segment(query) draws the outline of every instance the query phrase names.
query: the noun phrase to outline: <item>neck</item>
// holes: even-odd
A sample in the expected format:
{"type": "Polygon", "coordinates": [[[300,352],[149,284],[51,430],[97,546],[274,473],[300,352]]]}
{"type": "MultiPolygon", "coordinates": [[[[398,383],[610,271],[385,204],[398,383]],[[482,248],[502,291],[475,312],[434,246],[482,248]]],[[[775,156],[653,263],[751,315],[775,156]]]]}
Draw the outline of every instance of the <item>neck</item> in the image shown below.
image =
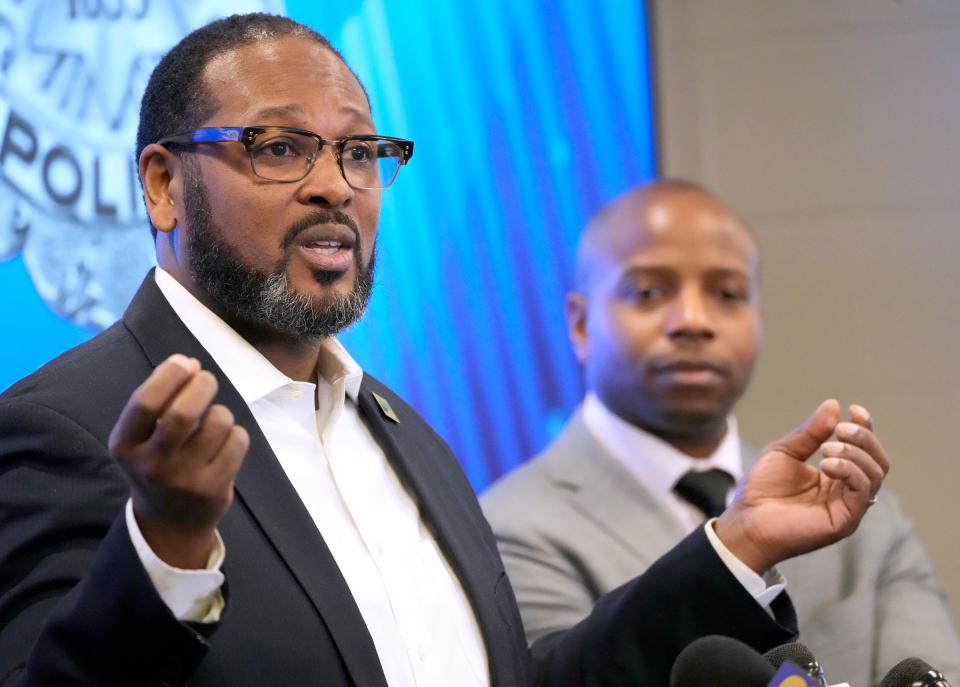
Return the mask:
{"type": "Polygon", "coordinates": [[[281,337],[275,332],[266,332],[231,323],[234,329],[281,372],[295,381],[316,383],[321,343],[320,339],[305,337],[281,337]]]}
{"type": "Polygon", "coordinates": [[[642,422],[632,422],[639,428],[661,439],[689,457],[703,459],[708,458],[716,452],[726,436],[728,428],[727,415],[707,419],[703,417],[686,419],[681,417],[663,418],[656,426],[642,422]]]}
{"type": "Polygon", "coordinates": [[[166,253],[158,251],[158,264],[169,273],[201,303],[232,328],[281,372],[295,381],[316,382],[321,342],[320,338],[307,337],[282,333],[264,326],[240,320],[226,309],[195,282],[181,267],[179,263],[170,260],[166,253]]]}
{"type": "Polygon", "coordinates": [[[725,421],[721,426],[707,430],[692,433],[688,432],[675,433],[663,432],[652,432],[675,448],[679,451],[693,458],[704,459],[714,454],[721,444],[726,434],[727,427],[725,421]]]}

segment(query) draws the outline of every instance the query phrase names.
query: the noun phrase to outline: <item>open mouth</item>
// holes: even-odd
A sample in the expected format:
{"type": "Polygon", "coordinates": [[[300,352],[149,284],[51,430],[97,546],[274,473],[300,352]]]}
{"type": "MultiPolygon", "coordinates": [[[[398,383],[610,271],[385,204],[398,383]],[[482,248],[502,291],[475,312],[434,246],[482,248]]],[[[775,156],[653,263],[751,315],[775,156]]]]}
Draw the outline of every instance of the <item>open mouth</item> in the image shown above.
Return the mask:
{"type": "Polygon", "coordinates": [[[316,241],[305,245],[304,248],[323,256],[329,256],[334,255],[339,251],[344,249],[344,244],[338,241],[316,241]]]}
{"type": "Polygon", "coordinates": [[[298,251],[313,269],[331,272],[346,272],[355,261],[354,253],[356,242],[354,234],[349,228],[341,225],[319,225],[305,231],[297,238],[296,244],[298,251]]]}

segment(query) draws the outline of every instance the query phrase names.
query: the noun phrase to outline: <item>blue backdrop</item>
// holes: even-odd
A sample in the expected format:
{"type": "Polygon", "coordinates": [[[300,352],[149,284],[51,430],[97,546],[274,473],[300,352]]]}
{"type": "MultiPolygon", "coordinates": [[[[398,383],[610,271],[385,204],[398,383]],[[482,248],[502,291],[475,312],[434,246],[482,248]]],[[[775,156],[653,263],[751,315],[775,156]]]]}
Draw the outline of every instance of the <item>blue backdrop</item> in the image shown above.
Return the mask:
{"type": "MultiPolygon", "coordinates": [[[[380,235],[377,286],[367,317],[341,338],[361,364],[412,402],[452,445],[476,488],[538,451],[562,424],[582,395],[581,375],[567,345],[562,300],[570,285],[576,238],[587,217],[614,195],[654,175],[654,157],[646,19],[642,0],[585,3],[581,0],[454,2],[447,0],[377,0],[330,2],[289,0],[258,3],[307,23],[328,36],[366,83],[380,132],[416,140],[416,156],[384,198],[380,235]]],[[[10,317],[0,344],[0,386],[5,386],[86,337],[115,316],[142,274],[151,247],[142,217],[125,217],[119,191],[100,177],[112,164],[110,155],[62,145],[72,158],[48,141],[72,122],[79,128],[90,113],[51,86],[72,59],[89,68],[94,55],[100,68],[118,61],[103,51],[104,31],[125,33],[149,20],[168,28],[171,38],[238,3],[172,0],[161,8],[148,0],[127,3],[128,16],[113,19],[113,29],[96,28],[98,3],[49,0],[41,12],[10,0],[0,3],[0,49],[5,47],[1,86],[5,149],[0,151],[5,186],[0,192],[0,283],[10,317]],[[43,47],[41,27],[52,22],[84,22],[92,37],[86,49],[58,45],[60,64],[43,47]],[[136,243],[114,264],[93,258],[73,259],[79,245],[92,257],[121,241],[136,243]],[[103,286],[124,269],[133,275],[104,295],[103,286]],[[21,180],[35,170],[38,181],[34,189],[21,180]],[[34,83],[42,97],[25,93],[25,85],[34,83]],[[72,257],[49,257],[57,245],[72,257]],[[58,102],[55,118],[43,102],[58,102]],[[81,186],[73,205],[62,202],[81,186]],[[30,140],[38,152],[29,160],[30,140]],[[89,213],[82,204],[89,190],[89,213]]],[[[112,101],[111,140],[131,129],[144,76],[157,57],[146,52],[126,65],[124,99],[112,101]]]]}

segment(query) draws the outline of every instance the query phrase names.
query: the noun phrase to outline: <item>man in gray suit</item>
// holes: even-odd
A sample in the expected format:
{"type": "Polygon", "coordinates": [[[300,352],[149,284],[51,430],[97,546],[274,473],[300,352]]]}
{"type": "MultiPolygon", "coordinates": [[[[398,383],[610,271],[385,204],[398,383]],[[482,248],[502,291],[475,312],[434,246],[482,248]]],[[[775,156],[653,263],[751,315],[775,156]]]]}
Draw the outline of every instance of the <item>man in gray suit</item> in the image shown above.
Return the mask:
{"type": "MultiPolygon", "coordinates": [[[[757,243],[743,221],[708,191],[684,181],[659,181],[624,194],[592,219],[579,242],[576,271],[577,291],[567,297],[567,316],[572,346],[584,368],[588,394],[558,438],[540,455],[495,484],[482,499],[519,602],[529,641],[571,626],[589,614],[595,599],[638,574],[709,516],[721,511],[752,458],[741,444],[732,408],[747,386],[762,336],[757,243]]],[[[930,561],[890,492],[884,490],[852,538],[779,565],[798,611],[802,638],[835,681],[874,686],[899,659],[921,656],[955,681],[960,677],[960,644],[930,561]]],[[[852,422],[869,422],[867,411],[856,404],[848,409],[852,422]]],[[[776,571],[762,581],[776,588],[776,571]]]]}

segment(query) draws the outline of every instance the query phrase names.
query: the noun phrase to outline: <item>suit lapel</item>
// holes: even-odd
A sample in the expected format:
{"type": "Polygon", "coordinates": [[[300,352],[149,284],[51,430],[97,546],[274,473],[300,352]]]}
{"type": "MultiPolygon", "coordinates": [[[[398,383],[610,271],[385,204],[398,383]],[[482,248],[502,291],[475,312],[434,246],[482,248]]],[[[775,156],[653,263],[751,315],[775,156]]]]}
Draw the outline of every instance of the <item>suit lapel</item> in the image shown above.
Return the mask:
{"type": "MultiPolygon", "coordinates": [[[[252,444],[235,483],[238,500],[270,541],[321,616],[356,684],[386,687],[376,649],[350,591],[333,557],[299,497],[276,458],[247,405],[210,356],[176,315],[156,285],[151,271],[124,316],[125,325],[137,339],[154,367],[175,352],[194,357],[221,382],[216,401],[228,407],[233,412],[237,422],[248,430],[252,444]]],[[[227,575],[231,560],[227,541],[227,575]]],[[[236,503],[226,519],[235,518],[236,503]]]]}
{"type": "MultiPolygon", "coordinates": [[[[439,453],[435,436],[425,430],[417,431],[413,421],[405,421],[401,412],[398,423],[388,416],[376,399],[376,395],[387,396],[390,392],[365,373],[358,400],[362,416],[401,479],[414,494],[422,518],[431,529],[442,551],[455,571],[476,615],[487,649],[495,679],[498,667],[493,660],[497,654],[494,648],[504,643],[503,637],[498,635],[504,626],[493,599],[493,588],[503,570],[497,554],[482,546],[483,534],[477,524],[484,522],[473,491],[452,453],[439,453]]],[[[418,426],[423,421],[418,418],[413,418],[418,426]]]]}
{"type": "Polygon", "coordinates": [[[610,538],[629,551],[637,558],[639,569],[647,567],[661,555],[672,548],[686,533],[659,501],[614,457],[609,454],[587,429],[578,410],[551,449],[550,473],[555,485],[569,492],[572,505],[610,538]]]}

